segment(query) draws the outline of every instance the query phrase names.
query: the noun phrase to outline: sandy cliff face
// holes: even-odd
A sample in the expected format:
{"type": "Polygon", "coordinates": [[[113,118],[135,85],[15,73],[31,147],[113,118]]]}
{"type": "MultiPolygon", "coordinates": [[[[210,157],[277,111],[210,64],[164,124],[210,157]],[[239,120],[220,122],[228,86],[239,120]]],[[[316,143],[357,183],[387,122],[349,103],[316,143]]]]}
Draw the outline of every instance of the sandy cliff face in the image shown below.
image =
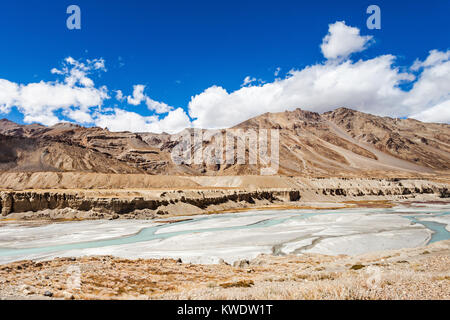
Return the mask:
{"type": "Polygon", "coordinates": [[[33,213],[48,210],[54,210],[71,209],[82,212],[89,212],[88,218],[96,217],[95,212],[105,214],[138,214],[145,210],[149,217],[168,214],[172,211],[180,214],[188,212],[195,213],[205,212],[212,208],[235,208],[244,203],[250,206],[257,204],[263,205],[275,203],[298,201],[301,197],[298,190],[269,190],[247,191],[242,190],[226,191],[220,190],[198,191],[179,191],[175,192],[168,192],[150,193],[143,191],[138,195],[131,196],[118,193],[114,196],[100,192],[96,192],[88,194],[72,191],[32,191],[0,192],[0,211],[2,216],[7,216],[13,213],[33,213]],[[220,207],[227,203],[232,206],[220,207]]]}
{"type": "MultiPolygon", "coordinates": [[[[312,177],[324,176],[367,177],[405,174],[411,176],[448,173],[450,169],[450,126],[445,124],[430,124],[408,119],[404,120],[375,116],[343,108],[322,114],[299,110],[274,114],[265,114],[247,121],[232,129],[278,129],[280,133],[280,146],[279,175],[305,176],[312,177]]],[[[179,142],[176,137],[168,134],[136,133],[123,132],[115,133],[99,128],[86,128],[69,124],[59,124],[52,127],[46,127],[38,125],[19,125],[7,120],[0,120],[0,171],[27,172],[52,171],[61,172],[126,173],[142,173],[164,175],[256,175],[260,173],[261,164],[196,165],[192,164],[175,165],[170,154],[179,142]]],[[[247,145],[245,150],[247,158],[254,148],[247,145]]],[[[192,151],[205,146],[193,143],[192,151]]],[[[239,134],[235,134],[235,140],[244,139],[239,134]]]]}
{"type": "MultiPolygon", "coordinates": [[[[83,181],[85,174],[64,174],[52,188],[43,179],[38,179],[42,174],[36,173],[22,178],[23,186],[29,187],[32,181],[35,189],[8,190],[0,191],[0,211],[3,216],[9,216],[16,213],[27,213],[28,218],[39,217],[34,213],[46,210],[57,210],[69,209],[81,212],[79,218],[103,218],[95,213],[127,215],[131,218],[145,214],[149,217],[168,214],[179,215],[196,214],[243,208],[270,206],[298,206],[310,202],[325,202],[334,203],[346,201],[400,200],[419,201],[443,201],[450,197],[448,184],[423,180],[345,179],[330,178],[322,179],[314,179],[291,177],[170,177],[171,187],[145,188],[139,179],[128,181],[128,188],[119,188],[120,180],[108,179],[108,175],[91,185],[91,189],[65,189],[65,184],[72,180],[83,181]],[[35,188],[44,185],[49,189],[35,188]],[[35,183],[41,181],[41,185],[35,183]]],[[[8,178],[4,173],[1,177],[8,178]]]]}

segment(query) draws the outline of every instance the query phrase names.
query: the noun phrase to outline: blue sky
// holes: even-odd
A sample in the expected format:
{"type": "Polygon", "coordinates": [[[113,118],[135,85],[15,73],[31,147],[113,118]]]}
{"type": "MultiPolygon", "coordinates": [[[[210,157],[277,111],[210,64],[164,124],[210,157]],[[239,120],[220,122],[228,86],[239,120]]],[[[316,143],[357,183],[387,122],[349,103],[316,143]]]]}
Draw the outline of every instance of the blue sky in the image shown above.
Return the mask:
{"type": "MultiPolygon", "coordinates": [[[[357,50],[345,58],[356,64],[361,59],[365,61],[389,54],[395,56],[389,68],[400,68],[397,75],[403,71],[418,78],[405,81],[401,75],[393,85],[406,92],[412,88],[426,68],[439,67],[446,73],[450,35],[448,21],[450,2],[445,0],[373,1],[164,1],[75,0],[71,1],[19,0],[2,2],[0,6],[0,35],[3,45],[0,55],[0,78],[19,85],[54,81],[58,78],[49,71],[53,68],[63,69],[64,58],[71,57],[80,62],[103,58],[106,71],[96,70],[88,75],[95,83],[95,89],[105,85],[109,98],[101,100],[101,110],[93,106],[82,109],[94,117],[100,113],[116,116],[81,123],[88,126],[108,124],[120,130],[118,118],[139,122],[136,129],[129,125],[122,128],[137,131],[145,129],[147,124],[164,119],[168,113],[156,113],[146,105],[145,100],[136,105],[115,99],[115,90],[121,90],[125,97],[132,95],[134,85],[145,85],[145,96],[169,106],[174,110],[181,108],[189,117],[190,125],[217,127],[232,125],[235,121],[258,114],[258,107],[253,106],[258,98],[283,89],[285,108],[301,107],[321,112],[347,102],[344,97],[335,97],[336,105],[300,98],[298,106],[293,93],[288,91],[284,85],[279,89],[255,90],[250,94],[240,89],[246,76],[260,80],[247,85],[259,87],[293,75],[285,75],[291,70],[301,71],[307,66],[330,64],[347,64],[342,58],[332,62],[325,58],[320,46],[331,25],[338,21],[345,21],[346,26],[359,29],[361,36],[372,36],[363,50],[357,50]],[[82,30],[67,30],[66,25],[66,7],[75,3],[82,9],[82,30]],[[382,30],[368,30],[366,8],[371,4],[377,4],[381,8],[382,30]],[[416,60],[425,62],[431,49],[445,56],[436,64],[415,70],[409,70],[416,60]],[[193,112],[189,113],[189,103],[194,95],[202,95],[196,105],[192,104],[193,112]],[[215,103],[220,100],[214,108],[222,110],[231,106],[229,112],[200,109],[215,103]],[[206,90],[220,86],[228,95],[237,92],[236,97],[225,96],[223,91],[206,90]],[[214,114],[227,120],[217,122],[214,114]],[[119,115],[113,108],[123,111],[119,115]]],[[[376,109],[360,98],[361,110],[379,114],[406,116],[422,114],[418,119],[434,121],[436,110],[424,116],[423,112],[437,106],[438,110],[448,109],[449,88],[445,87],[435,92],[432,101],[416,101],[420,91],[407,97],[399,98],[402,92],[393,92],[391,102],[405,104],[405,111],[389,114],[387,105],[376,109]],[[417,104],[424,104],[424,110],[419,110],[417,104]]],[[[13,102],[0,116],[19,122],[49,122],[34,115],[24,120],[24,112],[46,112],[33,107],[33,102],[28,99],[26,105],[16,105],[24,102],[13,102]]],[[[79,122],[66,115],[67,108],[78,109],[77,105],[51,111],[59,120],[79,122]]],[[[262,106],[260,111],[282,111],[283,103],[277,107],[262,106]]],[[[342,76],[337,82],[360,81],[351,77],[342,76]]],[[[358,103],[349,100],[348,105],[357,108],[358,103]]],[[[379,87],[372,90],[379,92],[387,90],[379,87]]],[[[389,79],[391,75],[381,75],[381,79],[389,79]]],[[[372,93],[355,91],[367,96],[372,93]]],[[[372,79],[377,82],[377,72],[372,79]]],[[[269,95],[268,100],[277,98],[269,95]]]]}

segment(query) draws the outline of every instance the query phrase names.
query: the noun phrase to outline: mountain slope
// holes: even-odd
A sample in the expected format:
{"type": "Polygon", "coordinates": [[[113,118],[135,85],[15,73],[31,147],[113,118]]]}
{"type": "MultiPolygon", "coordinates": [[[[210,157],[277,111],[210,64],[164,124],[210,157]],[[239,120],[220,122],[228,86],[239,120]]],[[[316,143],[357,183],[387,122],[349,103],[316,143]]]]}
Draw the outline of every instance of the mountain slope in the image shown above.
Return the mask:
{"type": "MultiPolygon", "coordinates": [[[[422,175],[448,173],[450,169],[450,126],[445,124],[422,123],[412,119],[396,119],[376,116],[344,108],[340,108],[333,111],[321,114],[298,109],[279,113],[267,113],[244,122],[228,131],[236,142],[246,140],[242,133],[250,129],[278,129],[280,134],[280,154],[278,175],[321,176],[356,176],[367,177],[397,174],[422,175]]],[[[113,173],[139,173],[173,175],[258,175],[265,164],[226,164],[202,165],[187,164],[177,165],[172,161],[171,153],[180,141],[177,135],[145,133],[113,132],[99,128],[86,128],[66,123],[48,127],[37,125],[19,125],[4,119],[0,121],[0,171],[25,171],[90,172],[113,173]]],[[[253,146],[245,145],[246,159],[258,150],[253,146]]],[[[209,144],[205,142],[202,146],[194,144],[191,148],[192,153],[209,144]]],[[[194,133],[191,128],[183,132],[193,137],[194,133]]],[[[204,130],[205,135],[213,131],[204,130]]]]}

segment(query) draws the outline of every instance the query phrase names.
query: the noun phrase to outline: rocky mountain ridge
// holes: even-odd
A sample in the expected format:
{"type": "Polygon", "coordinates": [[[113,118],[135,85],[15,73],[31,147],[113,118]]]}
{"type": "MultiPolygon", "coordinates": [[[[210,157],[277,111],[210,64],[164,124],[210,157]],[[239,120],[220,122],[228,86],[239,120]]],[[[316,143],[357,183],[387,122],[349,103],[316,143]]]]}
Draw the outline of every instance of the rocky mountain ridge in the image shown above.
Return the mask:
{"type": "MultiPolygon", "coordinates": [[[[339,109],[321,114],[300,109],[278,113],[267,113],[248,120],[231,129],[278,129],[280,133],[279,155],[280,154],[278,175],[315,177],[320,176],[357,176],[368,177],[381,174],[406,173],[413,175],[447,174],[450,169],[450,125],[444,124],[424,123],[410,119],[398,119],[376,116],[344,108],[339,109]]],[[[228,164],[224,165],[192,164],[177,165],[172,161],[171,153],[180,141],[176,135],[145,133],[113,132],[100,128],[85,128],[74,124],[64,123],[49,127],[36,124],[22,126],[3,118],[0,122],[0,172],[46,172],[134,173],[136,174],[210,176],[258,175],[263,164],[228,164]]],[[[192,144],[192,151],[203,146],[192,144]]],[[[193,129],[186,129],[185,133],[193,135],[193,129]]],[[[248,145],[246,151],[247,158],[252,149],[248,145]]],[[[243,139],[238,134],[234,139],[243,139]]]]}

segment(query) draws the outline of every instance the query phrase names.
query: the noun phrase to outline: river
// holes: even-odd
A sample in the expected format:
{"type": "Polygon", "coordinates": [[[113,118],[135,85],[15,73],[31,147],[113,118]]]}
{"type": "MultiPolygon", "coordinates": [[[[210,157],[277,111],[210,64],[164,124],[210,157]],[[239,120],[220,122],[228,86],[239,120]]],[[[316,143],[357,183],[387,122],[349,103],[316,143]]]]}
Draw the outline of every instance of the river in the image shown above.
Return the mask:
{"type": "Polygon", "coordinates": [[[279,255],[290,254],[317,253],[334,255],[343,254],[353,255],[376,251],[422,246],[433,242],[450,239],[450,205],[431,205],[426,205],[377,209],[301,210],[267,210],[199,216],[181,217],[148,221],[135,220],[89,221],[56,223],[40,226],[31,226],[21,223],[8,223],[0,226],[0,263],[7,263],[19,260],[30,259],[40,260],[58,257],[74,257],[90,255],[112,255],[125,258],[181,258],[184,262],[203,263],[217,263],[222,259],[230,263],[240,259],[251,259],[262,253],[279,255]]]}

